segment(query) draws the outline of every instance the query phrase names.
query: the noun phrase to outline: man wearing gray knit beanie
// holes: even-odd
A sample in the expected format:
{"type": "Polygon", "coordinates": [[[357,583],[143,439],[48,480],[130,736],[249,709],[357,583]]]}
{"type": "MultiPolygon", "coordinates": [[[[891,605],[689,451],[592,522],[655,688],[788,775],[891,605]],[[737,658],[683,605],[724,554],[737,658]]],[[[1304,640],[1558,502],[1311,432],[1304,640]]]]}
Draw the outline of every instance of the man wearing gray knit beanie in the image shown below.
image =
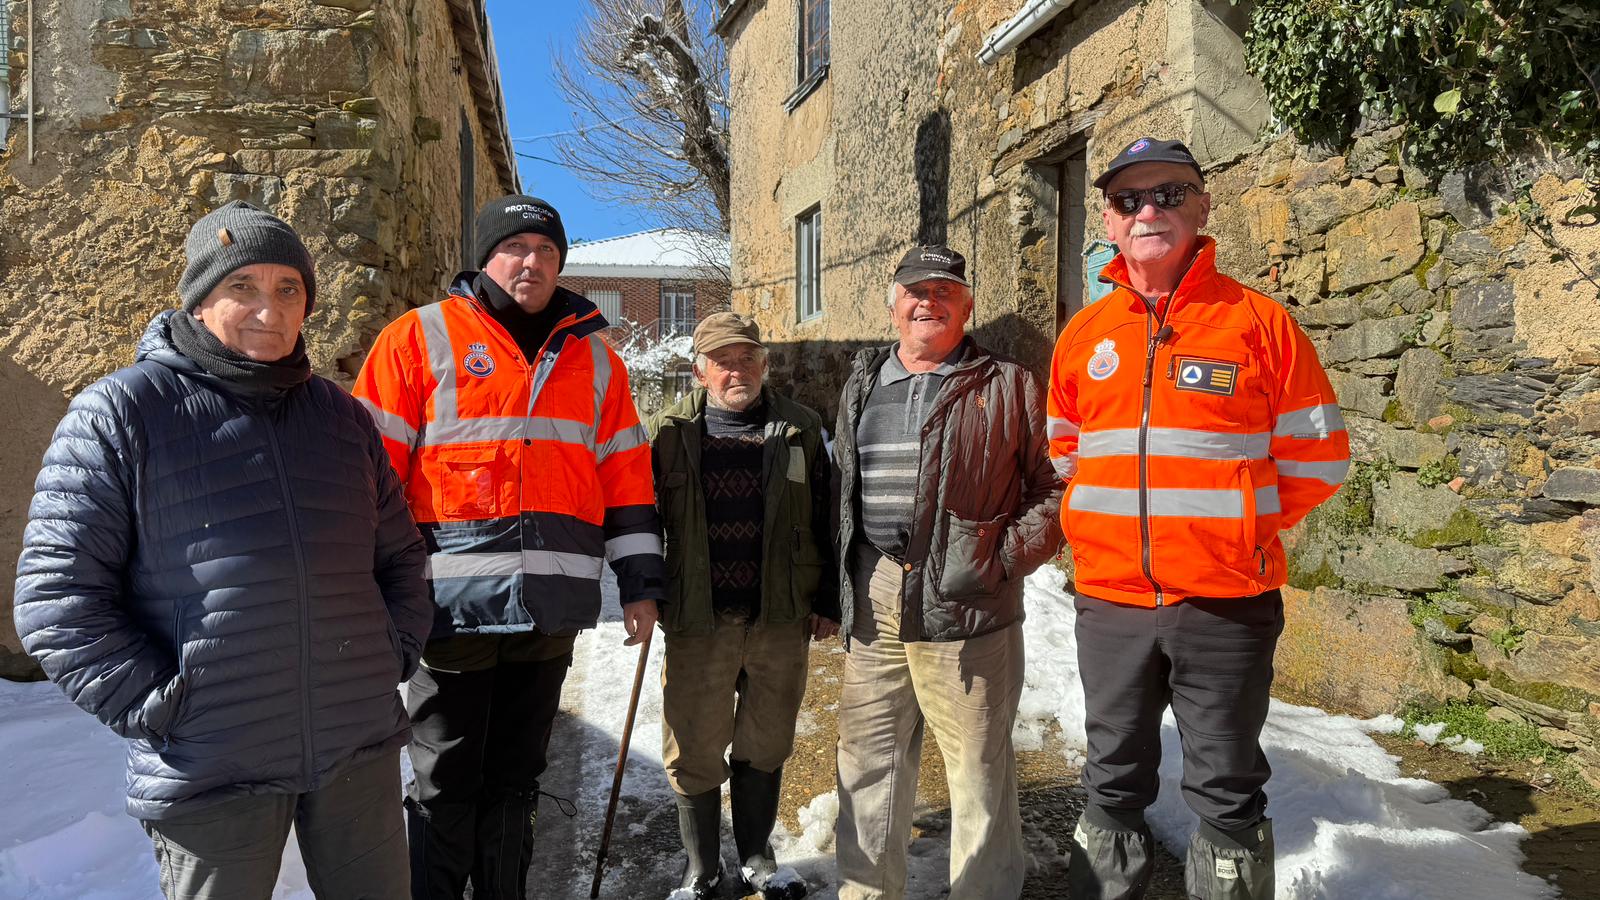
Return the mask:
{"type": "Polygon", "coordinates": [[[74,702],[129,741],[126,807],[150,836],[167,900],[270,896],[292,825],[314,894],[321,900],[409,897],[410,883],[400,795],[400,750],[411,734],[398,686],[417,667],[434,615],[424,575],[427,554],[371,415],[341,387],[312,373],[300,332],[317,290],[312,258],[289,224],[244,203],[231,203],[198,220],[187,239],[180,308],[163,310],[146,328],[134,364],[94,383],[74,399],[43,460],[17,571],[14,618],[25,647],[74,702]]]}

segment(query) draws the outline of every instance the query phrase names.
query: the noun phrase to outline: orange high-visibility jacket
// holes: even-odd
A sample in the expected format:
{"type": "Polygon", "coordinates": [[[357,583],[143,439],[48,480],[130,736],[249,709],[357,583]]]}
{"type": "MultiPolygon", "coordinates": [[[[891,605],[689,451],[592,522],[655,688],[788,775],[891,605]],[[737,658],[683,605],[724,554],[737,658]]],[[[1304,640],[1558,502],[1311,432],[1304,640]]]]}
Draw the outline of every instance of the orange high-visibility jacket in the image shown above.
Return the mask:
{"type": "Polygon", "coordinates": [[[1119,254],[1100,275],[1119,289],[1074,316],[1055,344],[1047,411],[1051,458],[1067,487],[1060,514],[1073,557],[1078,591],[1101,600],[1148,607],[1179,602],[1188,597],[1249,597],[1285,584],[1286,564],[1279,534],[1335,493],[1349,469],[1349,442],[1336,397],[1307,337],[1280,304],[1215,271],[1215,241],[1203,237],[1196,257],[1159,317],[1128,284],[1127,264],[1119,254]]]}
{"type": "Polygon", "coordinates": [[[625,365],[599,333],[607,324],[593,304],[575,293],[559,291],[572,311],[556,326],[538,357],[531,361],[472,294],[469,280],[461,277],[445,300],[406,312],[379,334],[352,391],[374,417],[430,553],[428,575],[438,609],[433,638],[465,633],[568,632],[596,625],[603,563],[610,560],[624,602],[665,598],[661,535],[655,508],[649,447],[632,400],[625,365]]]}

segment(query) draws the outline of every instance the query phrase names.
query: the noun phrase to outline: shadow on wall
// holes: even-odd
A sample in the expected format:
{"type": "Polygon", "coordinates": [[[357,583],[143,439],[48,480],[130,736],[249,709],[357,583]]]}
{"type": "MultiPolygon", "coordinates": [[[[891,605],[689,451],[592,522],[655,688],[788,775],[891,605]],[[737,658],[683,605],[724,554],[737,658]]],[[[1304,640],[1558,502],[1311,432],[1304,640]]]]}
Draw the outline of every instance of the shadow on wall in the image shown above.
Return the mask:
{"type": "MultiPolygon", "coordinates": [[[[863,349],[886,347],[894,338],[875,340],[817,340],[768,343],[770,367],[769,383],[777,390],[819,411],[831,434],[838,412],[840,394],[849,375],[852,358],[863,349]]],[[[988,350],[1022,363],[1039,378],[1043,387],[1048,377],[1049,362],[1053,348],[1052,337],[1041,333],[1036,326],[1013,312],[984,323],[970,333],[979,344],[988,350]]]]}
{"type": "Polygon", "coordinates": [[[58,389],[48,384],[7,356],[0,358],[0,420],[7,423],[6,451],[0,455],[0,558],[9,561],[0,577],[0,677],[16,680],[36,680],[42,678],[42,672],[30,658],[21,652],[12,619],[15,561],[19,555],[34,483],[47,445],[56,425],[65,413],[67,402],[58,389]]]}
{"type": "Polygon", "coordinates": [[[917,227],[912,237],[914,244],[948,244],[949,180],[951,144],[951,118],[948,110],[940,109],[927,114],[919,124],[914,145],[913,170],[916,174],[919,198],[917,227]]]}

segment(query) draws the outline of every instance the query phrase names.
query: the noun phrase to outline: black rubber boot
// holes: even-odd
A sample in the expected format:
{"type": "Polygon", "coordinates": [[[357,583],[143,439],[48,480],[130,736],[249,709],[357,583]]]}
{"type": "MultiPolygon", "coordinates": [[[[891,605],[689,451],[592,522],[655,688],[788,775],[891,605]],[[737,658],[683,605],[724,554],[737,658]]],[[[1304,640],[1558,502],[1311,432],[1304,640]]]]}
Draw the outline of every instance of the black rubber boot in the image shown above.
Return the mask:
{"type": "Polygon", "coordinates": [[[1201,900],[1273,900],[1275,887],[1275,849],[1270,819],[1263,819],[1254,825],[1233,831],[1223,831],[1205,822],[1201,823],[1189,846],[1186,862],[1186,886],[1189,896],[1201,900]]]}
{"type": "Polygon", "coordinates": [[[732,828],[740,865],[740,872],[747,890],[759,894],[765,900],[796,900],[806,895],[806,885],[800,880],[773,881],[777,868],[774,852],[769,842],[776,820],[781,787],[782,769],[769,773],[756,769],[747,762],[735,760],[731,762],[730,794],[732,810],[732,828]]]}
{"type": "Polygon", "coordinates": [[[472,874],[473,900],[526,900],[529,896],[527,885],[532,856],[539,797],[537,787],[530,790],[503,790],[479,802],[477,833],[478,855],[472,874]]]}
{"type": "MultiPolygon", "coordinates": [[[[721,786],[693,796],[677,795],[680,832],[687,858],[679,890],[687,890],[696,899],[714,897],[722,877],[722,862],[720,852],[721,786]]],[[[675,892],[674,896],[682,897],[681,893],[675,892]]]]}
{"type": "Polygon", "coordinates": [[[1068,879],[1070,894],[1075,900],[1140,900],[1147,890],[1153,871],[1153,838],[1143,819],[1142,811],[1109,810],[1090,804],[1081,816],[1070,844],[1068,879]]]}

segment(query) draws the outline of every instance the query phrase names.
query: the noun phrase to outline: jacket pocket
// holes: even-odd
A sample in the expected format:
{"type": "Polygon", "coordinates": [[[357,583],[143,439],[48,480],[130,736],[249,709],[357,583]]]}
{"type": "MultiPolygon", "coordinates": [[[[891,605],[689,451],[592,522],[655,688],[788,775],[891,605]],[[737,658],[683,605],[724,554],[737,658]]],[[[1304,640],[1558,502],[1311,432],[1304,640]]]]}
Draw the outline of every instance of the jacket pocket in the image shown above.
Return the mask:
{"type": "Polygon", "coordinates": [[[144,732],[149,735],[152,746],[158,751],[167,749],[180,726],[185,709],[185,703],[189,690],[187,673],[181,671],[166,683],[152,691],[146,698],[140,711],[144,732]]]}
{"type": "Polygon", "coordinates": [[[385,611],[385,627],[393,658],[396,662],[398,676],[397,682],[405,680],[407,664],[406,652],[398,631],[391,619],[385,611]]]}
{"type": "Polygon", "coordinates": [[[172,639],[177,662],[177,672],[167,683],[155,689],[146,697],[140,712],[145,731],[149,733],[157,750],[165,749],[180,722],[188,689],[189,676],[186,655],[188,630],[185,620],[185,604],[180,600],[173,600],[172,639]]]}
{"type": "MultiPolygon", "coordinates": [[[[781,611],[776,608],[770,609],[769,613],[780,613],[778,620],[793,620],[812,611],[812,603],[820,586],[822,577],[822,558],[809,531],[795,525],[792,529],[791,576],[791,595],[781,611]]],[[[776,600],[764,598],[763,602],[775,604],[776,600]]]]}
{"type": "Polygon", "coordinates": [[[983,521],[973,521],[946,512],[947,526],[942,569],[939,580],[939,592],[946,600],[993,594],[1006,576],[1000,552],[1004,528],[1010,517],[1003,516],[983,521]]]}
{"type": "Polygon", "coordinates": [[[1242,542],[1241,547],[1245,553],[1252,555],[1258,543],[1257,504],[1254,480],[1251,474],[1248,461],[1241,465],[1240,485],[1242,506],[1242,542]]]}
{"type": "Polygon", "coordinates": [[[461,448],[440,453],[439,506],[446,517],[453,520],[492,518],[497,515],[497,486],[505,480],[497,451],[493,448],[461,448]]]}

